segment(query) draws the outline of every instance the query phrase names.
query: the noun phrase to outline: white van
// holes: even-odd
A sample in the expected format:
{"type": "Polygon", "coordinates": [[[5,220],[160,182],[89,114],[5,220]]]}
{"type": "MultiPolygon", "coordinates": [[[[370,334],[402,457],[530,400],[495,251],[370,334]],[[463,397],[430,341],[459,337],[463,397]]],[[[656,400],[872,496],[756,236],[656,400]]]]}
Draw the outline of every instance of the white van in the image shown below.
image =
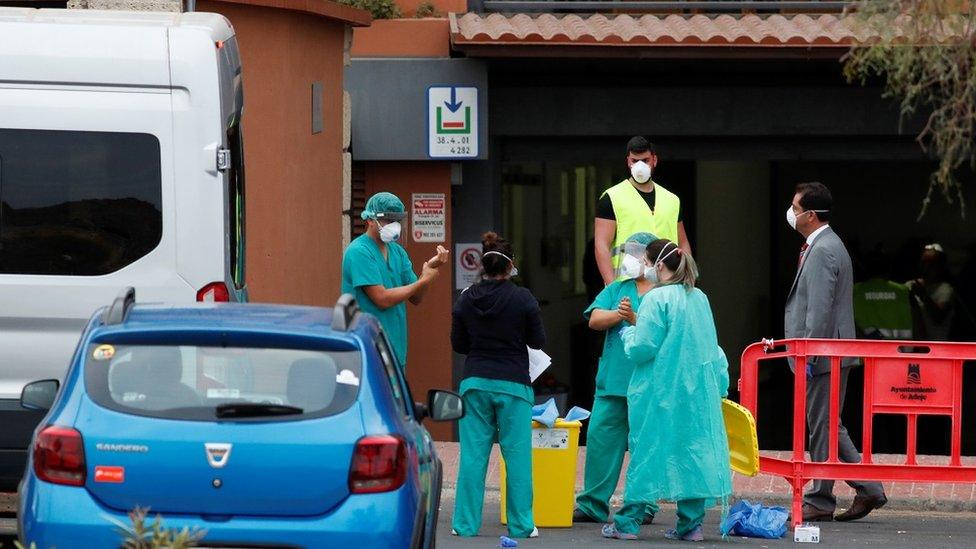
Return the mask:
{"type": "Polygon", "coordinates": [[[13,489],[23,472],[26,446],[40,415],[23,411],[17,403],[24,385],[31,380],[62,377],[87,318],[127,286],[134,286],[141,301],[244,301],[244,172],[240,122],[243,105],[240,57],[232,26],[222,15],[201,13],[160,13],[0,8],[0,426],[0,491],[13,489]]]}

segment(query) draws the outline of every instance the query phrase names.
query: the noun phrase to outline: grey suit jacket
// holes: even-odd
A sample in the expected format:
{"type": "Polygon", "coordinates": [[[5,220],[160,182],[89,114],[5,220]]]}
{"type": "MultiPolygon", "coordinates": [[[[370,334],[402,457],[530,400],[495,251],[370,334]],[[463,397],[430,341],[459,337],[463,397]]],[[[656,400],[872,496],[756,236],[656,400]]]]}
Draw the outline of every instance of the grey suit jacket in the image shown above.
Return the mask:
{"type": "MultiPolygon", "coordinates": [[[[851,259],[842,241],[829,226],[818,235],[808,249],[788,295],[785,310],[785,338],[830,338],[855,339],[855,328],[853,310],[853,279],[851,259]]],[[[812,375],[829,373],[829,361],[823,356],[813,362],[812,375]]],[[[845,359],[841,366],[848,367],[857,362],[853,359],[845,359]]]]}

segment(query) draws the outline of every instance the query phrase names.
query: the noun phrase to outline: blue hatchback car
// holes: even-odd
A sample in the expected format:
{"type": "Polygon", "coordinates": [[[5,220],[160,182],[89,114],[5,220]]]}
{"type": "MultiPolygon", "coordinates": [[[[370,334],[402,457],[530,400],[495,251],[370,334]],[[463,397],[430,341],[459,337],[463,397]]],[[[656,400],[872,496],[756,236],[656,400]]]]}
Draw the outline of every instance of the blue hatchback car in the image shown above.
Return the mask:
{"type": "Polygon", "coordinates": [[[119,547],[122,540],[114,521],[128,523],[127,513],[138,507],[160,515],[166,528],[206,530],[200,547],[434,547],[442,468],[422,419],[453,420],[464,415],[460,397],[448,391],[430,391],[427,405],[415,404],[394,354],[376,319],[359,313],[351,296],[343,296],[334,309],[250,304],[137,305],[131,289],[93,316],[83,334],[60,391],[56,380],[44,380],[27,385],[22,396],[23,406],[50,410],[34,435],[32,454],[20,488],[19,535],[23,543],[36,543],[39,548],[119,547]]]}

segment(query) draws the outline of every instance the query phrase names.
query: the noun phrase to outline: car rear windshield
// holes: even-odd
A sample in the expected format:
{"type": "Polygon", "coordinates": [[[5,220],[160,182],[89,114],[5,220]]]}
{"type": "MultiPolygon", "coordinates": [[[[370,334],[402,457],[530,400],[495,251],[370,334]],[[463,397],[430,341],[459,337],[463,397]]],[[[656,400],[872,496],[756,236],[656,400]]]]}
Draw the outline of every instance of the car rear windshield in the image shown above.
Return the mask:
{"type": "Polygon", "coordinates": [[[266,348],[140,345],[96,343],[87,348],[85,379],[87,392],[98,405],[129,414],[172,419],[208,421],[283,421],[333,415],[348,409],[358,396],[361,372],[361,357],[359,351],[330,351],[266,348]]]}

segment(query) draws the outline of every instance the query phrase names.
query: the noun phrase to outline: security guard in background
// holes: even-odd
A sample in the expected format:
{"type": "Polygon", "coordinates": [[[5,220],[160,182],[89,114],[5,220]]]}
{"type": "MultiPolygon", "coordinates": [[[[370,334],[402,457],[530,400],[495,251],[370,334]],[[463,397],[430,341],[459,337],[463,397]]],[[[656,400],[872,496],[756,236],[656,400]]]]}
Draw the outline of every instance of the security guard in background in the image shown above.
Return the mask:
{"type": "Polygon", "coordinates": [[[601,276],[606,286],[619,277],[619,250],[629,236],[639,232],[647,232],[676,243],[688,254],[691,250],[681,218],[680,198],[652,180],[651,175],[658,161],[654,146],[645,137],[632,137],[628,144],[627,164],[631,172],[631,177],[607,190],[601,197],[597,205],[594,226],[594,251],[601,276]]]}
{"type": "Polygon", "coordinates": [[[854,319],[858,337],[868,339],[909,340],[913,338],[913,319],[909,288],[905,285],[888,280],[888,261],[881,252],[875,251],[865,257],[865,280],[854,285],[853,290],[854,319]]]}

